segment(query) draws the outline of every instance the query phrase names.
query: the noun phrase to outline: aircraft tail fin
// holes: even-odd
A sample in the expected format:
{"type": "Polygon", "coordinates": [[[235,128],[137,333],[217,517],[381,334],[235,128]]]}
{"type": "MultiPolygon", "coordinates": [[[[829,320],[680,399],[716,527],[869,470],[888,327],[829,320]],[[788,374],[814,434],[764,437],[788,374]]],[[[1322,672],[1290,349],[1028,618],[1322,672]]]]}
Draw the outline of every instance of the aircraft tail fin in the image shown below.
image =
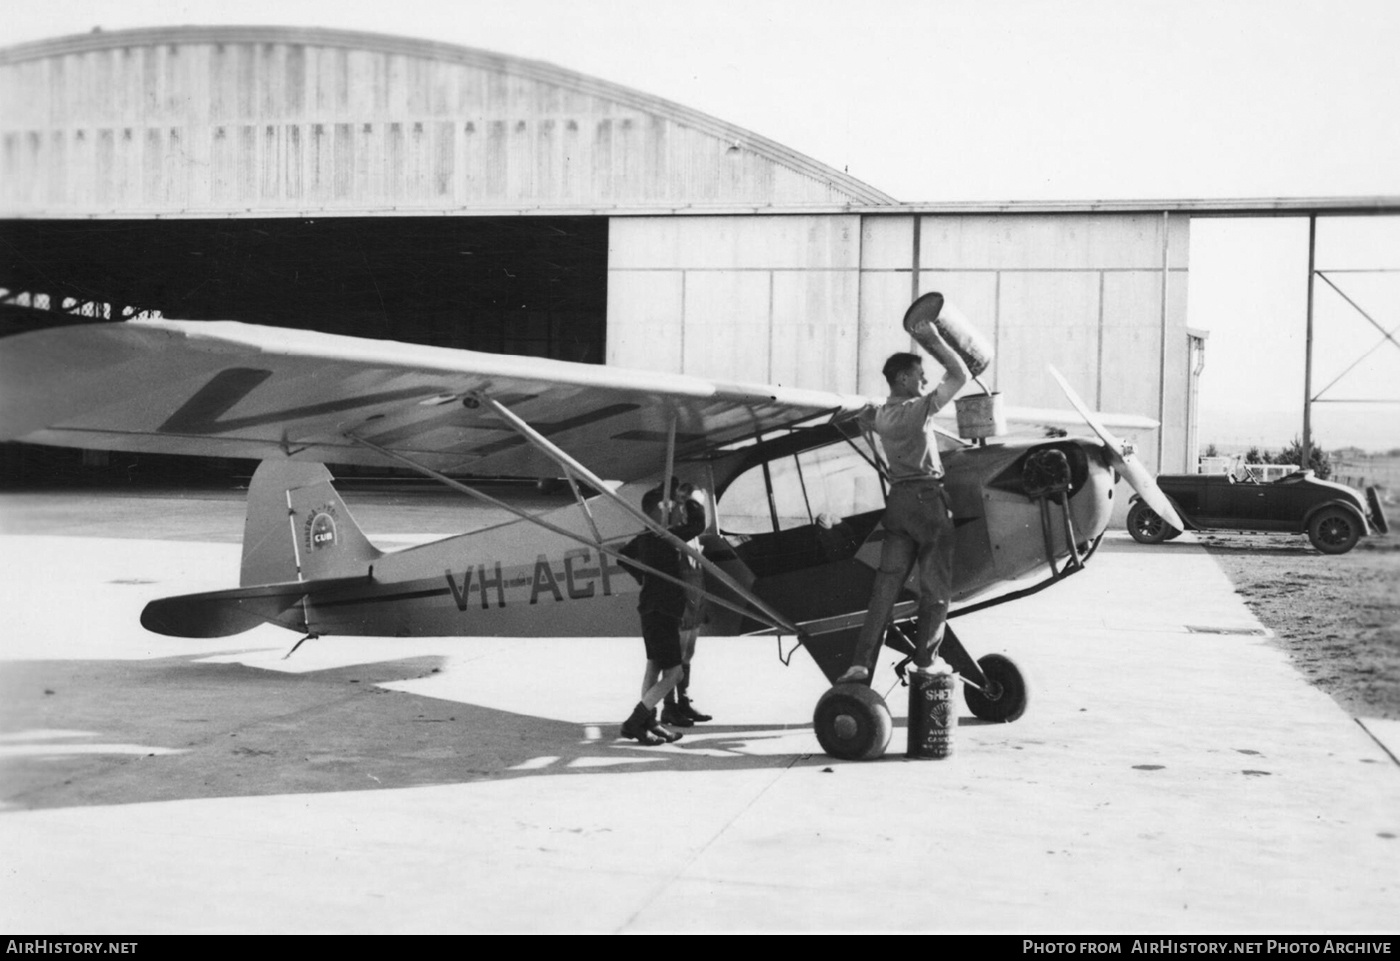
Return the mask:
{"type": "Polygon", "coordinates": [[[264,460],[255,472],[249,487],[244,533],[240,583],[243,587],[367,574],[368,566],[383,554],[367,540],[332,485],[332,476],[322,464],[279,460],[264,460]]]}

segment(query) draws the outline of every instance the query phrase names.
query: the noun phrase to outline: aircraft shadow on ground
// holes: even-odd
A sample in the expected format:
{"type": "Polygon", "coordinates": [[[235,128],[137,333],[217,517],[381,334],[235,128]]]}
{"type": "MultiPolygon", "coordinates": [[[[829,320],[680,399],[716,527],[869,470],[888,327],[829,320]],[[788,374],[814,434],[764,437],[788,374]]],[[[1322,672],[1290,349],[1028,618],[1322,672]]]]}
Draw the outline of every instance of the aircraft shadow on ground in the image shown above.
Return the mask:
{"type": "MultiPolygon", "coordinates": [[[[811,724],[699,725],[674,745],[649,748],[617,737],[617,719],[599,722],[594,740],[587,737],[588,726],[386,689],[381,684],[427,676],[442,666],[440,657],[411,658],[294,674],[182,657],[139,661],[11,661],[0,675],[0,807],[15,810],[178,800],[387,789],[567,774],[778,769],[798,763],[835,764],[835,759],[783,749],[776,740],[810,735],[811,724]]],[[[903,738],[897,731],[887,758],[895,760],[903,738]]]]}

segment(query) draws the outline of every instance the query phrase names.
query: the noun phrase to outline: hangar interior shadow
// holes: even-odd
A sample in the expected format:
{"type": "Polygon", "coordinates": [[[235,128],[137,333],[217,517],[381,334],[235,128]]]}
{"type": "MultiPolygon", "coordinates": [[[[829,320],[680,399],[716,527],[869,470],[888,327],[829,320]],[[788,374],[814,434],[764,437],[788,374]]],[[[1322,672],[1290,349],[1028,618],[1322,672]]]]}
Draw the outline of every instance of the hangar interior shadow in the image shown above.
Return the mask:
{"type": "MultiPolygon", "coordinates": [[[[0,336],[60,323],[118,321],[149,312],[180,320],[226,320],[435,346],[602,364],[606,358],[608,219],[603,217],[373,217],[150,220],[0,220],[0,336]]],[[[81,451],[37,450],[30,445],[5,445],[0,454],[0,483],[87,476],[128,482],[136,456],[84,457],[81,451]]],[[[143,480],[187,481],[228,474],[227,466],[204,459],[143,457],[143,480]]]]}
{"type": "Polygon", "coordinates": [[[188,320],[229,320],[416,343],[598,363],[604,362],[608,227],[606,217],[490,217],[167,220],[13,220],[0,222],[0,289],[49,295],[50,310],[62,312],[92,301],[112,304],[112,321],[143,311],[160,311],[165,317],[188,320]]]}
{"type": "Polygon", "coordinates": [[[785,768],[807,760],[824,766],[843,763],[822,755],[753,752],[748,746],[783,732],[810,730],[810,724],[706,725],[691,729],[696,735],[665,748],[646,748],[616,739],[617,718],[599,722],[600,739],[585,740],[582,725],[385,689],[378,684],[428,676],[440,668],[440,658],[430,657],[371,663],[318,672],[289,674],[232,664],[205,663],[182,657],[144,661],[23,661],[7,663],[0,675],[0,735],[9,751],[0,751],[0,808],[31,810],[176,800],[389,789],[561,774],[626,774],[641,771],[705,771],[785,768]],[[546,768],[515,769],[542,756],[558,758],[546,768]]]}

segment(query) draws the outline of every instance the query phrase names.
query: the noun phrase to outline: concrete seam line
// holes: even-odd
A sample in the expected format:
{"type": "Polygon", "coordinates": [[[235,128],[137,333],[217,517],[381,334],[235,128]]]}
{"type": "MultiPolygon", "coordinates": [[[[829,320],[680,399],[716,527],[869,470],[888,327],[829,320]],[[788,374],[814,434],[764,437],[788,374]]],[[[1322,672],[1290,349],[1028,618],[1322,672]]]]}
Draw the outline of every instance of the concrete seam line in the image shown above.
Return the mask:
{"type": "Polygon", "coordinates": [[[753,798],[716,830],[710,838],[679,868],[657,887],[653,894],[644,901],[613,933],[617,934],[624,933],[649,906],[662,895],[666,888],[677,880],[741,817],[795,764],[810,755],[800,754],[795,756],[764,785],[753,798]]]}

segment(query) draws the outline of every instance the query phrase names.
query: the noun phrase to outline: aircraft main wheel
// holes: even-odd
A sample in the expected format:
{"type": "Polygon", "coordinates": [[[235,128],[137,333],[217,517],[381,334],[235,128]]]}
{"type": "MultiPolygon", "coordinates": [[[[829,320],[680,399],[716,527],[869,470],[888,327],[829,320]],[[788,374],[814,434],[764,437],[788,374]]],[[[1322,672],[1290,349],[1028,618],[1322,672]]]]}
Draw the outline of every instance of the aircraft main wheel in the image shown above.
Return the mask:
{"type": "Polygon", "coordinates": [[[1344,554],[1353,548],[1361,536],[1361,528],[1356,518],[1346,510],[1334,507],[1321,510],[1309,524],[1308,537],[1313,546],[1321,552],[1327,554],[1344,554]]]}
{"type": "Polygon", "coordinates": [[[1025,678],[1013,660],[1001,654],[987,654],[977,661],[989,684],[982,691],[968,684],[964,685],[965,700],[973,715],[983,720],[993,722],[1010,722],[1022,717],[1028,705],[1029,688],[1025,678]]]}
{"type": "Polygon", "coordinates": [[[814,727],[819,742],[827,755],[846,760],[873,760],[884,754],[892,736],[892,719],[888,708],[882,697],[865,685],[848,683],[834,686],[819,699],[814,714],[814,727]]]}
{"type": "Polygon", "coordinates": [[[1134,540],[1144,544],[1156,544],[1168,538],[1175,530],[1144,502],[1138,501],[1130,510],[1127,519],[1127,529],[1134,540]]]}

